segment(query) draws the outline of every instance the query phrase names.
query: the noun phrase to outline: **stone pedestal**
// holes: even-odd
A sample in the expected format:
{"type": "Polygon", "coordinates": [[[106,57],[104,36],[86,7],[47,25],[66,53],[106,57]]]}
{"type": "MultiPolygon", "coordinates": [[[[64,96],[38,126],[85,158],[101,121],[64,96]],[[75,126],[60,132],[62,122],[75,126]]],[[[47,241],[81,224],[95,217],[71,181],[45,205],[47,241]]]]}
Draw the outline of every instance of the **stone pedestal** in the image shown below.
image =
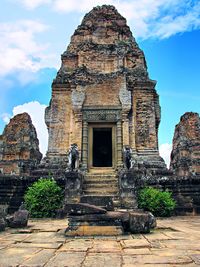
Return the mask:
{"type": "Polygon", "coordinates": [[[65,172],[65,190],[64,192],[65,196],[64,201],[64,205],[70,203],[75,203],[79,202],[81,194],[82,194],[83,180],[83,176],[80,172],[72,171],[68,171],[70,172],[65,172]]]}

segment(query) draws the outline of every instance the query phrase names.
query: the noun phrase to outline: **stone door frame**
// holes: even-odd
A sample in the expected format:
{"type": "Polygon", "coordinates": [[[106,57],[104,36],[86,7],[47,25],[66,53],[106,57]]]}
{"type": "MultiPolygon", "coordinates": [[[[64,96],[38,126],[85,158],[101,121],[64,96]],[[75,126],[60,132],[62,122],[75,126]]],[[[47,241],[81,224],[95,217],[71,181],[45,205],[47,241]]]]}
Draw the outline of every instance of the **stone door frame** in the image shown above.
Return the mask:
{"type": "Polygon", "coordinates": [[[109,170],[115,169],[116,165],[116,123],[94,123],[89,123],[88,126],[88,168],[89,170],[102,169],[111,169],[109,170]],[[112,167],[94,167],[93,164],[93,129],[96,128],[111,128],[112,130],[112,167]]]}
{"type": "Polygon", "coordinates": [[[86,171],[88,171],[90,166],[89,163],[89,126],[92,125],[101,125],[100,127],[103,125],[114,125],[116,134],[115,137],[115,146],[112,148],[115,149],[115,162],[114,169],[118,168],[122,166],[122,124],[121,111],[121,107],[85,107],[83,110],[83,119],[82,140],[82,168],[86,171]]]}

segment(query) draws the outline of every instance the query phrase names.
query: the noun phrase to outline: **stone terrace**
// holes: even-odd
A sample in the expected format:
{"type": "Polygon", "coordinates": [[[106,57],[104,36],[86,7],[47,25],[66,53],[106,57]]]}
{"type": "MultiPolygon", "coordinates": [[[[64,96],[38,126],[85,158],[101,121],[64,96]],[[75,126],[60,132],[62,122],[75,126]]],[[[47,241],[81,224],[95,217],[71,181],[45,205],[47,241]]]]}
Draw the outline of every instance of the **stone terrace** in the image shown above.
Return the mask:
{"type": "Polygon", "coordinates": [[[6,232],[0,233],[0,267],[16,266],[21,267],[31,266],[60,267],[64,266],[71,267],[113,267],[149,266],[196,266],[200,265],[200,217],[172,217],[174,218],[158,220],[158,227],[153,233],[145,235],[131,235],[104,237],[78,238],[69,239],[64,236],[64,230],[66,226],[66,220],[30,220],[28,228],[22,229],[7,230],[6,232]]]}

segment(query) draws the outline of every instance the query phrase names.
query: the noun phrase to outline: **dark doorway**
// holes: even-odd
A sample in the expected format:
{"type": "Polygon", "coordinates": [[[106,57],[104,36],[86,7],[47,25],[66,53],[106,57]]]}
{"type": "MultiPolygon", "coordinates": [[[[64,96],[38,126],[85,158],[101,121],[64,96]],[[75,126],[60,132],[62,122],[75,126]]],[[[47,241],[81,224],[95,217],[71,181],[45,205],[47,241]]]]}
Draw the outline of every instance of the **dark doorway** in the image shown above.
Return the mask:
{"type": "Polygon", "coordinates": [[[93,128],[93,167],[112,167],[112,128],[93,128]]]}

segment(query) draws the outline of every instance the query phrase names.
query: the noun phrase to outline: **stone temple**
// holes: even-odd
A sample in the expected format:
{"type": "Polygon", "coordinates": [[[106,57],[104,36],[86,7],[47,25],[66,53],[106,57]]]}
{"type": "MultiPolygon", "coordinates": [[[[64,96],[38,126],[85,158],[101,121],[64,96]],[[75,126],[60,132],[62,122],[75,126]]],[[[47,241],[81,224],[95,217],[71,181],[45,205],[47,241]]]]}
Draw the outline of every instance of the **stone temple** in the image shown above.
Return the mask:
{"type": "Polygon", "coordinates": [[[155,89],[156,81],[149,79],[144,53],[138,46],[124,18],[118,12],[113,6],[104,5],[95,8],[84,17],[80,26],[76,29],[66,50],[61,57],[62,61],[61,66],[52,84],[52,94],[49,106],[46,108],[45,119],[49,135],[48,150],[46,156],[41,160],[36,132],[28,114],[24,113],[13,118],[0,136],[0,205],[7,205],[9,213],[15,210],[23,200],[24,193],[28,186],[41,177],[53,176],[61,187],[65,188],[65,203],[87,203],[110,207],[109,206],[128,208],[137,208],[137,192],[142,186],[149,185],[170,190],[177,201],[176,214],[193,214],[200,213],[200,121],[199,114],[190,112],[183,115],[180,122],[176,127],[173,142],[170,169],[167,168],[158,151],[158,130],[161,117],[160,112],[159,97],[155,89]]]}
{"type": "Polygon", "coordinates": [[[160,113],[159,98],[155,89],[156,81],[149,79],[144,53],[138,46],[124,18],[111,6],[96,7],[85,16],[81,24],[76,30],[67,49],[62,55],[62,64],[52,85],[52,97],[49,106],[46,110],[45,120],[49,133],[49,143],[47,157],[51,162],[62,162],[71,144],[76,143],[80,152],[80,166],[87,172],[107,169],[115,171],[122,167],[122,148],[131,148],[132,157],[139,162],[146,162],[154,167],[166,167],[158,151],[158,129],[160,121],[160,113]]]}

